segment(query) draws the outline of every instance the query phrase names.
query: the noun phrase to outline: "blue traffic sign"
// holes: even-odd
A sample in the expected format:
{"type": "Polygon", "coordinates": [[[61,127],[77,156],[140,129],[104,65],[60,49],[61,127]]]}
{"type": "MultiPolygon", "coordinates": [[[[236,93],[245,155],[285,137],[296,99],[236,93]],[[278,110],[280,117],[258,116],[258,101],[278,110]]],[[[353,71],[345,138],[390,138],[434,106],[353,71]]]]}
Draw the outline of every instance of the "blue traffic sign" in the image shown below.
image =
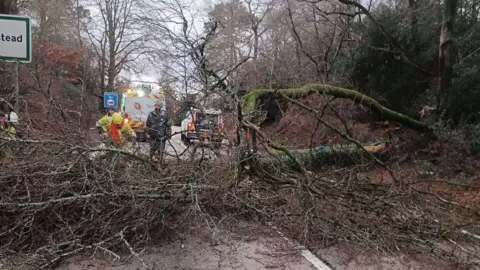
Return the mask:
{"type": "Polygon", "coordinates": [[[105,92],[104,95],[104,106],[105,108],[109,107],[113,107],[113,108],[117,109],[119,104],[118,103],[118,93],[114,92],[105,92]]]}

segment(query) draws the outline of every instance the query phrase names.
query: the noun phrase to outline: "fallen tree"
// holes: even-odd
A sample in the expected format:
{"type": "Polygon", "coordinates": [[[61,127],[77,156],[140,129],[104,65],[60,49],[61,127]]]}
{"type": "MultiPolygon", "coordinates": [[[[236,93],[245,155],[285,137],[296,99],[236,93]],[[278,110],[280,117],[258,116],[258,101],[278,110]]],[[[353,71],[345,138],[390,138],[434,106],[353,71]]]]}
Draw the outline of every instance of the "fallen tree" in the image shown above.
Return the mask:
{"type": "Polygon", "coordinates": [[[256,89],[249,92],[244,95],[241,100],[242,105],[245,114],[252,112],[260,106],[259,101],[263,98],[277,98],[282,99],[282,95],[294,99],[306,97],[312,94],[318,94],[327,95],[339,98],[346,98],[363,105],[367,107],[384,119],[393,121],[404,125],[412,129],[422,132],[427,133],[432,131],[428,125],[405,115],[394,111],[381,105],[378,101],[359,92],[354,90],[322,84],[310,84],[299,88],[277,89],[279,90],[265,89],[256,89]]]}
{"type": "MultiPolygon", "coordinates": [[[[308,168],[317,167],[321,165],[334,164],[338,165],[341,164],[346,165],[363,163],[361,162],[370,158],[362,149],[353,144],[324,146],[310,149],[306,149],[290,150],[291,155],[304,166],[308,168]]],[[[389,155],[389,152],[385,150],[385,144],[377,144],[375,145],[365,145],[364,147],[368,152],[370,154],[383,161],[387,159],[389,155]]],[[[287,166],[296,167],[296,163],[287,155],[281,151],[275,151],[275,152],[287,166]]]]}
{"type": "MultiPolygon", "coordinates": [[[[72,141],[71,137],[54,140],[13,140],[0,138],[0,213],[0,265],[8,258],[13,264],[31,269],[52,269],[64,259],[74,255],[99,252],[116,259],[132,255],[137,258],[136,251],[139,246],[143,246],[153,239],[175,236],[174,231],[185,229],[189,224],[187,216],[198,210],[198,202],[197,197],[200,190],[206,194],[221,187],[218,183],[209,186],[195,181],[208,174],[215,175],[219,168],[197,163],[199,162],[170,164],[169,168],[163,169],[148,160],[134,154],[116,149],[102,148],[104,155],[93,160],[90,154],[100,151],[97,147],[89,147],[86,141],[72,141]]],[[[226,183],[230,177],[223,171],[213,178],[226,183]]]]}
{"type": "MultiPolygon", "coordinates": [[[[103,253],[115,259],[132,257],[141,260],[140,251],[150,244],[159,244],[163,238],[185,232],[191,227],[209,224],[213,227],[226,226],[229,219],[236,223],[241,220],[274,224],[288,235],[311,247],[345,242],[388,253],[411,249],[426,252],[435,251],[439,257],[454,256],[450,251],[451,246],[439,245],[446,240],[467,248],[480,246],[476,237],[480,231],[476,208],[453,202],[443,194],[433,193],[435,186],[450,185],[446,183],[414,183],[405,188],[389,183],[380,184],[371,182],[362,175],[363,166],[344,167],[341,171],[322,167],[321,171],[313,172],[289,170],[275,162],[251,163],[251,174],[235,183],[236,158],[216,161],[205,165],[194,162],[170,162],[167,168],[154,168],[151,163],[124,151],[110,151],[104,158],[93,161],[88,158],[88,151],[96,151],[68,138],[53,140],[0,141],[3,150],[9,149],[17,158],[0,157],[0,227],[0,254],[26,269],[53,268],[72,255],[103,253]]],[[[283,150],[260,136],[260,143],[269,143],[275,151],[283,150]]],[[[283,154],[300,162],[297,153],[287,151],[283,154]]],[[[478,260],[478,252],[466,250],[469,255],[478,260]]],[[[464,192],[472,187],[466,185],[454,188],[464,192]]]]}

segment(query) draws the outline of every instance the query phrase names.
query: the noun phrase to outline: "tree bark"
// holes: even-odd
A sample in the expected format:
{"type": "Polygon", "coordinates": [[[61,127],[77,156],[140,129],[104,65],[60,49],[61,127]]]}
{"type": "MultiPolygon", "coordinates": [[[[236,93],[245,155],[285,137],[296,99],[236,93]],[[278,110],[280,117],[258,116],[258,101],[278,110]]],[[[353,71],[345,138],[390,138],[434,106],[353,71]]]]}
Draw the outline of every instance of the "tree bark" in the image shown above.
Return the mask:
{"type": "Polygon", "coordinates": [[[106,2],[106,11],[107,29],[107,35],[109,47],[108,53],[109,53],[108,69],[107,73],[108,77],[107,87],[107,91],[113,91],[114,87],[115,80],[116,74],[116,50],[115,50],[117,42],[115,22],[116,19],[114,15],[114,5],[110,2],[106,2]]]}
{"type": "Polygon", "coordinates": [[[431,132],[431,128],[425,123],[418,121],[400,113],[394,111],[381,105],[379,102],[357,91],[323,84],[312,84],[297,88],[273,90],[269,89],[262,89],[252,90],[242,97],[242,104],[245,114],[254,110],[258,107],[258,101],[262,98],[270,98],[275,97],[277,92],[282,94],[290,98],[294,99],[306,97],[312,94],[324,94],[340,98],[347,98],[363,105],[369,108],[374,112],[378,114],[384,119],[393,121],[404,125],[414,130],[422,132],[431,132]]]}
{"type": "Polygon", "coordinates": [[[258,25],[254,25],[253,27],[252,25],[252,29],[254,36],[254,41],[253,56],[253,60],[256,67],[256,61],[258,57],[259,41],[258,25]]]}
{"type": "Polygon", "coordinates": [[[439,53],[439,94],[437,102],[437,109],[441,112],[449,106],[450,100],[453,69],[453,29],[457,8],[457,0],[445,0],[443,8],[443,18],[440,36],[439,53]]]}
{"type": "Polygon", "coordinates": [[[480,2],[473,1],[472,6],[471,20],[471,24],[472,26],[478,22],[478,9],[477,7],[480,3],[480,2]]]}
{"type": "Polygon", "coordinates": [[[40,5],[39,8],[39,15],[40,19],[39,26],[39,31],[38,38],[41,40],[46,40],[47,38],[46,32],[47,26],[47,12],[46,8],[48,8],[44,5],[40,5]]]}
{"type": "MultiPolygon", "coordinates": [[[[295,168],[298,167],[297,162],[309,169],[328,164],[360,164],[365,161],[368,156],[362,149],[353,144],[325,146],[320,149],[312,148],[314,149],[289,149],[290,157],[283,152],[276,149],[272,154],[274,154],[281,158],[285,165],[295,168]],[[296,160],[292,160],[293,156],[296,160]]],[[[391,156],[389,151],[385,149],[385,143],[378,143],[378,145],[372,146],[364,146],[368,152],[376,158],[382,161],[386,161],[391,156]]],[[[271,163],[271,157],[269,153],[260,153],[260,157],[258,161],[264,164],[267,163],[271,163]]]]}
{"type": "Polygon", "coordinates": [[[18,12],[17,4],[17,0],[0,0],[0,14],[17,14],[18,12]]]}
{"type": "MultiPolygon", "coordinates": [[[[414,0],[408,0],[408,8],[410,20],[411,34],[412,39],[415,40],[416,40],[417,36],[417,27],[418,21],[416,5],[416,1],[414,0]]],[[[414,43],[414,47],[416,45],[415,41],[414,43]]]]}

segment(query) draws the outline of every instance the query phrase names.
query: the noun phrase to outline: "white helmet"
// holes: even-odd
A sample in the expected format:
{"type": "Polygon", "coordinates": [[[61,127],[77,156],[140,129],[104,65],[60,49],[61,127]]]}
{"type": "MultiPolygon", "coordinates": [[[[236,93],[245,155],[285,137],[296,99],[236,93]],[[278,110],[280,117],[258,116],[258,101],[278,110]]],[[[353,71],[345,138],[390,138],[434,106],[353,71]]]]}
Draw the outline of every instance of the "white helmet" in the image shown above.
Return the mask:
{"type": "Polygon", "coordinates": [[[7,122],[17,123],[19,122],[19,118],[17,114],[15,112],[11,112],[6,118],[7,118],[7,122]]]}

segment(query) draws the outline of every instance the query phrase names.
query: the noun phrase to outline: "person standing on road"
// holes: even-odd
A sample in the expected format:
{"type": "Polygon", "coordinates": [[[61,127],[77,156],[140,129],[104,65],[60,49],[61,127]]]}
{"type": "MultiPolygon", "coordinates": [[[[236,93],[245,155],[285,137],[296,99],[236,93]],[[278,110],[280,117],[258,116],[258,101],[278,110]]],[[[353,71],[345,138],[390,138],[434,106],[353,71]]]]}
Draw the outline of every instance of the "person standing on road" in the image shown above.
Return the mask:
{"type": "Polygon", "coordinates": [[[146,124],[148,134],[147,135],[150,140],[150,157],[153,159],[156,152],[159,151],[159,159],[162,163],[166,144],[166,140],[171,136],[171,122],[167,115],[165,110],[162,110],[162,105],[160,102],[156,102],[154,106],[155,110],[151,112],[148,116],[146,124]]]}
{"type": "Polygon", "coordinates": [[[115,145],[121,148],[125,148],[126,144],[126,138],[131,138],[133,141],[136,137],[136,134],[132,129],[129,124],[125,121],[123,116],[120,113],[116,112],[114,113],[113,113],[111,117],[111,121],[110,125],[108,129],[108,133],[110,137],[113,141],[115,145]]]}
{"type": "Polygon", "coordinates": [[[108,133],[110,125],[112,120],[112,116],[115,112],[115,110],[113,107],[109,107],[108,109],[107,107],[107,114],[105,115],[96,122],[96,127],[102,139],[105,139],[109,137],[108,133]]]}
{"type": "Polygon", "coordinates": [[[11,113],[7,114],[2,118],[1,123],[0,129],[2,134],[2,136],[9,138],[13,138],[17,136],[17,134],[15,126],[19,121],[18,115],[14,112],[9,112],[11,113]]]}

